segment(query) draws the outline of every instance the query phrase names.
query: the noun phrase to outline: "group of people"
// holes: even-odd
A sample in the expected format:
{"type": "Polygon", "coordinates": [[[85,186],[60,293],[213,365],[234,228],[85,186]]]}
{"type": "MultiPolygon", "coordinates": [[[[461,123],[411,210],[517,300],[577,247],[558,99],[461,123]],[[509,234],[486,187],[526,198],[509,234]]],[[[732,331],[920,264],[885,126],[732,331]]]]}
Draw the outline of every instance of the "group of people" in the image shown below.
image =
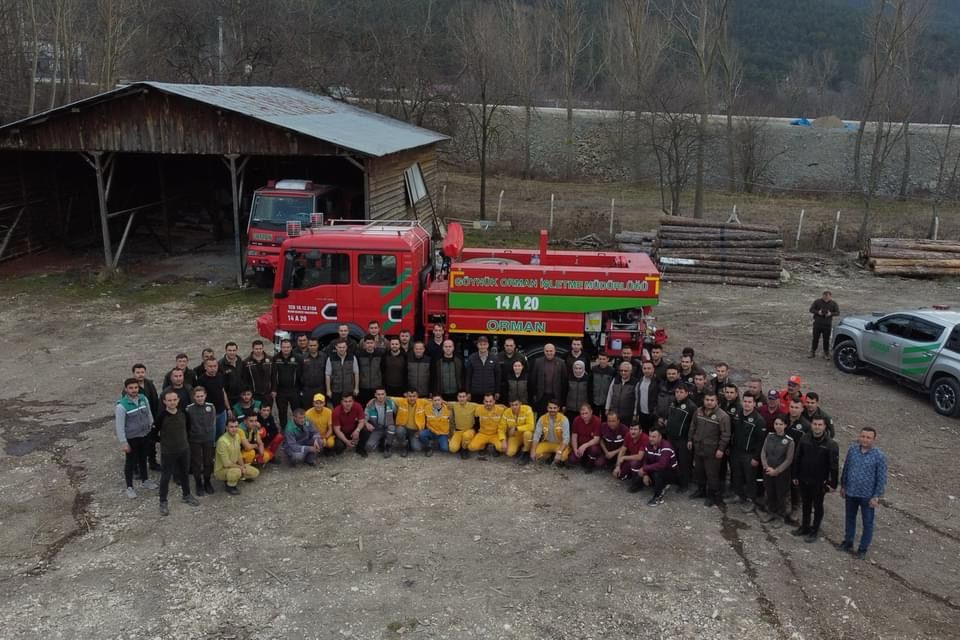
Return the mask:
{"type": "Polygon", "coordinates": [[[731,498],[775,527],[787,522],[798,526],[793,533],[815,543],[823,516],[825,494],[840,487],[847,506],[847,530],[842,547],[852,549],[858,511],[863,513],[863,534],[855,552],[863,558],[871,542],[874,510],[884,490],[887,463],[874,445],[876,431],[866,427],[847,453],[842,475],[832,421],[814,391],[802,392],[799,376],[790,377],[785,389],[763,392],[761,379],[751,377],[743,391],[730,379],[727,363],[717,363],[711,376],[695,363],[693,349],[684,348],[677,364],[667,363],[660,345],[651,345],[636,357],[627,346],[616,359],[602,353],[591,359],[577,338],[562,358],[553,344],[544,345],[541,357],[530,362],[510,337],[495,354],[485,336],[477,338],[474,350],[464,360],[440,323],[433,325],[428,341],[412,340],[408,332],[387,338],[372,321],[364,338],[354,342],[346,324],[324,350],[311,336],[282,340],[278,354],[268,355],[261,340],[253,341],[248,357],[240,358],[238,344],[229,341],[220,360],[207,348],[193,370],[185,353],[178,355],[159,392],[141,363],[134,366],[115,409],[117,435],[125,455],[126,495],[135,499],[134,475],[145,489],[159,488],[161,514],[169,514],[168,489],[171,478],[181,485],[185,504],[198,505],[195,495],[214,494],[212,477],[225,483],[227,493],[239,493],[240,481],[256,479],[263,465],[276,462],[281,451],[289,465],[315,465],[319,456],[338,455],[350,450],[363,457],[378,450],[384,457],[441,451],[460,455],[505,456],[526,465],[530,461],[607,471],[634,492],[651,488],[650,507],[662,504],[668,486],[714,507],[731,498]],[[162,471],[159,487],[147,477],[150,468],[162,471]]]}

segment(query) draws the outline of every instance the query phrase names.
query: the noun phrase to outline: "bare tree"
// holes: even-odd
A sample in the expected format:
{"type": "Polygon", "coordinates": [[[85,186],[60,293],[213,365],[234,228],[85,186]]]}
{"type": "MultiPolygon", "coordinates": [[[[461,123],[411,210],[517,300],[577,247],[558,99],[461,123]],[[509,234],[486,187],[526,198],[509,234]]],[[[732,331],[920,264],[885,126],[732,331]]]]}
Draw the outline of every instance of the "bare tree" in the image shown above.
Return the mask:
{"type": "Polygon", "coordinates": [[[506,63],[503,59],[504,49],[502,41],[503,27],[495,7],[484,3],[468,7],[462,1],[451,15],[451,29],[456,42],[461,70],[459,74],[458,91],[462,103],[461,107],[470,128],[479,165],[480,177],[480,192],[479,213],[481,221],[486,219],[486,186],[489,144],[497,132],[496,117],[507,99],[508,93],[504,84],[506,63]]]}
{"type": "Polygon", "coordinates": [[[692,57],[699,88],[699,99],[697,112],[699,116],[695,176],[695,194],[693,218],[702,218],[704,211],[704,173],[705,151],[708,132],[708,118],[711,105],[711,81],[719,50],[719,46],[725,32],[729,0],[677,0],[677,8],[672,12],[673,23],[679,36],[687,44],[683,51],[692,57]]]}
{"type": "Polygon", "coordinates": [[[576,95],[578,72],[583,54],[591,45],[593,36],[587,27],[582,0],[550,0],[553,22],[552,45],[558,60],[562,98],[566,113],[566,121],[564,145],[564,161],[563,174],[565,178],[572,177],[576,154],[573,114],[574,102],[576,95]]]}
{"type": "Polygon", "coordinates": [[[743,117],[738,120],[735,129],[735,145],[737,157],[737,167],[743,191],[749,193],[754,193],[758,187],[771,183],[769,176],[769,170],[774,161],[787,153],[787,149],[783,147],[774,150],[772,143],[767,122],[761,118],[755,118],[743,117]]]}
{"type": "Polygon", "coordinates": [[[725,142],[727,158],[727,188],[730,193],[737,190],[737,155],[735,149],[737,142],[733,119],[737,103],[741,95],[743,80],[743,67],[739,53],[729,37],[725,22],[723,36],[719,41],[718,49],[723,95],[723,110],[725,117],[725,142]]]}
{"type": "Polygon", "coordinates": [[[863,64],[861,116],[854,147],[854,180],[860,191],[864,205],[859,236],[860,245],[865,246],[868,242],[872,203],[880,186],[887,160],[904,135],[903,118],[896,117],[903,96],[898,92],[898,69],[902,69],[911,41],[923,27],[923,22],[930,0],[875,0],[867,22],[868,52],[863,64]],[[862,157],[870,119],[874,122],[869,131],[871,151],[866,173],[863,172],[862,157]]]}
{"type": "MultiPolygon", "coordinates": [[[[634,136],[633,147],[634,178],[640,180],[640,154],[644,146],[644,135],[648,128],[643,117],[643,108],[650,92],[652,81],[659,71],[670,34],[653,0],[622,0],[609,6],[605,18],[606,35],[604,50],[607,75],[614,87],[618,107],[623,111],[633,111],[634,136]]],[[[621,116],[621,123],[627,120],[621,116]]]]}
{"type": "Polygon", "coordinates": [[[836,77],[839,66],[835,55],[832,49],[824,49],[813,54],[813,60],[811,68],[816,87],[817,101],[817,115],[825,115],[826,107],[825,97],[828,89],[836,77]]]}
{"type": "Polygon", "coordinates": [[[649,130],[649,144],[656,158],[658,167],[658,182],[662,211],[668,215],[681,215],[681,197],[690,179],[694,176],[699,144],[699,120],[694,114],[699,98],[694,96],[682,77],[671,75],[658,84],[656,90],[648,95],[648,112],[644,117],[649,130]]]}
{"type": "Polygon", "coordinates": [[[937,176],[932,195],[932,209],[928,235],[932,237],[940,211],[940,207],[947,198],[956,198],[960,192],[958,180],[960,176],[960,153],[955,147],[956,126],[960,119],[960,72],[947,82],[949,89],[945,96],[946,107],[944,117],[948,126],[941,143],[940,139],[933,145],[937,160],[937,176]]]}
{"type": "Polygon", "coordinates": [[[545,9],[540,3],[532,5],[517,0],[501,0],[499,6],[501,21],[506,30],[506,44],[508,48],[507,69],[516,97],[516,105],[523,108],[523,165],[521,173],[523,178],[531,178],[531,128],[535,107],[535,95],[540,85],[547,35],[541,26],[546,22],[545,9]]]}

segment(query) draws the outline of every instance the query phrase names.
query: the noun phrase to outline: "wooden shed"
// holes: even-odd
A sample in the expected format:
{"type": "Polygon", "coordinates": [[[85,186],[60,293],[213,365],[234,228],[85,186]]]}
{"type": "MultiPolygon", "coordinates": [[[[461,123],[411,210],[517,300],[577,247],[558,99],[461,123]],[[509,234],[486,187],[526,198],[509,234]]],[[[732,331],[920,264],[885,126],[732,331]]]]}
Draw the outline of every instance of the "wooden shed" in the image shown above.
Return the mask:
{"type": "Polygon", "coordinates": [[[223,86],[138,82],[5,125],[0,132],[0,261],[48,244],[94,233],[102,239],[106,267],[115,267],[134,222],[146,225],[162,241],[158,228],[169,228],[176,198],[210,198],[231,211],[239,271],[242,247],[240,221],[245,194],[273,179],[289,177],[306,178],[341,184],[357,193],[352,217],[374,220],[420,217],[425,220],[433,214],[432,196],[437,186],[437,145],[448,137],[330,98],[284,87],[223,86]]]}

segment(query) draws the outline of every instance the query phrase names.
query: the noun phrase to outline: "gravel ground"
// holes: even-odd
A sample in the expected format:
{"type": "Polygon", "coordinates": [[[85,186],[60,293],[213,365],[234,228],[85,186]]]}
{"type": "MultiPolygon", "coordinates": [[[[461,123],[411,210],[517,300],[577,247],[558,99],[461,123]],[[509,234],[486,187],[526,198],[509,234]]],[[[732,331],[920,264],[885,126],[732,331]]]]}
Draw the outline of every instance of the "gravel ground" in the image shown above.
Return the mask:
{"type": "MultiPolygon", "coordinates": [[[[217,303],[209,285],[168,278],[177,296],[145,298],[105,287],[64,289],[71,273],[50,282],[0,269],[0,333],[3,349],[0,436],[0,630],[9,638],[627,638],[955,638],[960,618],[960,534],[956,474],[958,422],[936,416],[924,398],[872,377],[840,375],[827,361],[806,359],[809,301],[830,286],[844,313],[958,301],[956,284],[878,279],[813,255],[792,263],[793,281],[780,290],[666,284],[658,316],[670,334],[670,351],[693,345],[703,365],[726,359],[739,379],[755,373],[777,388],[796,372],[835,418],[842,451],[867,424],[877,427],[892,472],[869,561],[859,562],[832,549],[842,532],[840,498],[828,495],[822,540],[808,545],[733,508],[723,512],[672,494],[655,509],[607,476],[441,456],[362,460],[352,455],[328,461],[320,469],[271,467],[236,499],[219,492],[194,509],[172,499],[170,518],[159,517],[154,491],[132,500],[122,497],[122,459],[112,433],[111,407],[131,362],[143,360],[157,379],[176,353],[253,339],[256,303],[217,303]]],[[[225,273],[230,261],[205,253],[194,257],[213,273],[225,273]]],[[[182,260],[161,262],[159,272],[175,276],[184,270],[182,260]]],[[[144,277],[133,273],[126,282],[131,290],[144,277]]]]}

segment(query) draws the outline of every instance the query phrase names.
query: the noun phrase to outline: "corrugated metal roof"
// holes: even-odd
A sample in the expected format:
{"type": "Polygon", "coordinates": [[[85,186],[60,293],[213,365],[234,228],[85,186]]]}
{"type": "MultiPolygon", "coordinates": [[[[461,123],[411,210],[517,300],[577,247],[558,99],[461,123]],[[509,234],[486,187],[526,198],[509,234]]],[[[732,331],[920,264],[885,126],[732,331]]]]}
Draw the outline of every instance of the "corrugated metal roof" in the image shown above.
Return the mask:
{"type": "Polygon", "coordinates": [[[283,87],[212,85],[148,82],[135,83],[8,124],[0,130],[44,120],[56,113],[128,92],[139,87],[146,87],[205,103],[218,108],[230,111],[365,155],[378,157],[447,140],[445,135],[357,107],[347,103],[296,89],[283,87]]]}

